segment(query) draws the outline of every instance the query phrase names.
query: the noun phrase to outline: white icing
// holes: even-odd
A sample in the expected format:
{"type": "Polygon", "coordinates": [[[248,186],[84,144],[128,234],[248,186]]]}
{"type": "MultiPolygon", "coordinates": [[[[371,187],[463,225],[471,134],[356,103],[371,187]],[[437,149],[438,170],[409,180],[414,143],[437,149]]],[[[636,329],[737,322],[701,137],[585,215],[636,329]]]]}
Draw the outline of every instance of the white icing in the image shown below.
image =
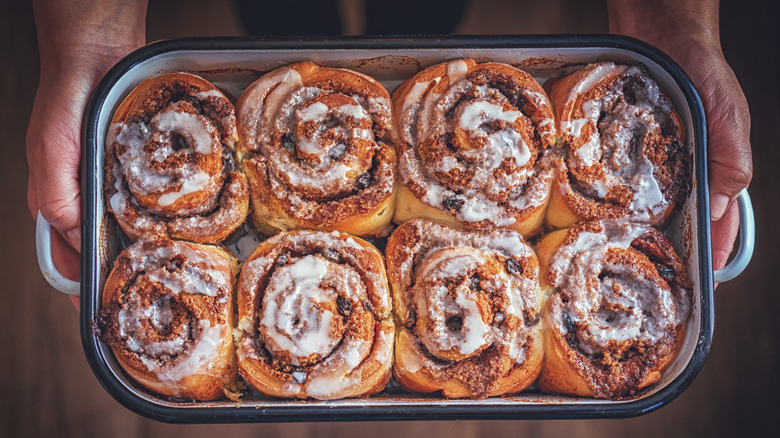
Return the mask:
{"type": "Polygon", "coordinates": [[[463,79],[468,71],[468,66],[465,61],[461,60],[455,60],[447,63],[447,74],[449,82],[451,85],[463,79]]]}
{"type": "MultiPolygon", "coordinates": [[[[670,103],[660,92],[656,83],[644,75],[638,67],[616,66],[612,64],[603,64],[592,70],[575,88],[579,92],[585,92],[612,74],[637,75],[643,78],[638,87],[634,87],[634,103],[622,100],[623,92],[620,80],[616,86],[595,98],[581,102],[582,118],[562,120],[560,124],[563,132],[581,143],[574,151],[568,165],[575,175],[587,171],[588,166],[601,165],[605,173],[601,179],[589,183],[592,187],[583,190],[585,195],[603,198],[614,188],[629,187],[634,194],[628,207],[632,211],[631,216],[639,221],[650,220],[666,210],[668,203],[654,175],[655,168],[647,156],[648,152],[635,146],[643,143],[644,136],[660,131],[660,125],[673,109],[670,103]],[[590,137],[583,139],[583,128],[586,124],[592,126],[590,137]]],[[[569,98],[575,98],[580,94],[572,94],[569,98]]]]}
{"type": "MultiPolygon", "coordinates": [[[[589,138],[587,142],[583,143],[581,146],[577,148],[575,152],[578,158],[588,167],[597,163],[601,155],[598,140],[598,136],[594,135],[589,138]]],[[[606,191],[603,191],[599,196],[606,196],[606,191]]]]}
{"type": "Polygon", "coordinates": [[[570,92],[568,100],[571,100],[591,89],[609,76],[622,73],[628,68],[624,65],[617,65],[613,63],[601,63],[591,70],[570,92]]]}
{"type": "Polygon", "coordinates": [[[403,101],[402,110],[402,118],[406,121],[400,125],[402,129],[401,134],[402,140],[412,143],[415,142],[414,128],[416,128],[416,120],[418,109],[418,105],[429,86],[430,81],[421,81],[413,84],[410,90],[403,101]]]}
{"type": "Polygon", "coordinates": [[[273,342],[270,349],[277,351],[286,351],[297,357],[307,357],[314,354],[325,356],[334,348],[338,340],[332,330],[331,321],[334,315],[322,307],[325,303],[335,300],[335,293],[332,289],[320,287],[320,283],[327,273],[328,267],[322,259],[309,255],[279,270],[270,281],[263,300],[263,316],[260,322],[263,330],[273,342]]]}
{"type": "Polygon", "coordinates": [[[315,102],[301,109],[297,110],[298,117],[304,122],[317,121],[322,120],[325,116],[329,109],[327,105],[321,102],[315,102]]]}
{"type": "Polygon", "coordinates": [[[475,293],[469,293],[467,294],[458,294],[455,301],[464,312],[465,317],[463,320],[463,330],[465,334],[464,342],[459,347],[460,353],[466,355],[474,354],[483,344],[489,332],[490,328],[479,316],[479,309],[475,301],[476,299],[475,293]]]}
{"type": "Polygon", "coordinates": [[[483,100],[478,100],[472,102],[464,107],[458,122],[460,127],[465,130],[478,130],[479,126],[487,121],[499,120],[509,123],[514,123],[521,114],[520,112],[511,110],[505,111],[502,106],[483,100]]]}
{"type": "MultiPolygon", "coordinates": [[[[499,326],[492,326],[485,321],[477,303],[482,292],[475,290],[471,284],[471,273],[476,272],[478,266],[487,263],[491,256],[490,252],[463,247],[444,248],[431,253],[425,260],[422,269],[417,275],[416,287],[412,290],[416,297],[416,307],[419,314],[431,321],[418,335],[428,351],[435,355],[444,352],[456,350],[465,358],[470,356],[497,342],[515,349],[511,357],[515,359],[519,357],[519,347],[510,345],[525,342],[523,335],[525,332],[521,324],[518,332],[504,334],[499,326]],[[460,318],[461,326],[455,333],[448,326],[448,320],[454,317],[460,318]]],[[[519,318],[522,322],[523,311],[526,307],[520,290],[530,286],[503,271],[494,277],[481,279],[480,286],[483,290],[501,291],[508,301],[506,308],[502,310],[504,319],[510,317],[519,318]]]]}
{"type": "Polygon", "coordinates": [[[353,350],[348,351],[345,356],[345,358],[347,365],[353,368],[360,364],[361,358],[360,353],[357,349],[353,349],[353,350]]]}
{"type": "Polygon", "coordinates": [[[576,137],[580,137],[582,128],[590,121],[585,118],[573,119],[575,120],[563,121],[561,123],[561,131],[565,134],[570,135],[576,137]]]}
{"type": "Polygon", "coordinates": [[[561,315],[565,313],[571,322],[583,324],[579,334],[583,351],[589,354],[597,353],[595,346],[606,347],[610,341],[622,342],[628,340],[644,341],[655,343],[665,336],[668,329],[680,323],[677,310],[677,304],[668,285],[643,276],[642,271],[631,266],[611,264],[605,261],[606,254],[613,250],[627,250],[635,238],[648,231],[646,226],[601,221],[602,232],[580,232],[575,241],[559,249],[552,257],[550,263],[551,282],[556,289],[566,291],[570,301],[556,315],[556,327],[565,333],[566,329],[561,315]],[[600,279],[593,282],[587,279],[600,279]]]}
{"type": "Polygon", "coordinates": [[[185,112],[173,111],[162,111],[155,116],[151,121],[151,125],[156,127],[156,130],[164,132],[176,132],[180,133],[188,139],[194,145],[193,149],[200,154],[210,154],[219,143],[214,141],[214,129],[203,116],[198,115],[185,112]]]}
{"type": "Polygon", "coordinates": [[[393,333],[384,329],[377,331],[371,339],[360,339],[358,333],[348,330],[349,319],[339,311],[339,299],[349,301],[352,310],[361,306],[385,324],[392,317],[386,276],[367,271],[364,261],[367,249],[355,239],[337,232],[300,231],[295,233],[271,237],[267,242],[270,246],[285,245],[284,258],[279,255],[251,259],[243,267],[239,288],[262,297],[259,311],[239,320],[238,356],[260,360],[255,342],[260,342],[273,356],[302,367],[291,372],[291,381],[280,389],[289,396],[304,396],[322,399],[341,398],[355,395],[367,382],[382,378],[383,374],[375,372],[374,367],[387,365],[392,359],[393,333]],[[257,327],[257,333],[253,333],[253,327],[257,327]]]}
{"type": "MultiPolygon", "coordinates": [[[[522,275],[510,274],[503,265],[508,257],[520,260],[535,256],[519,234],[510,231],[466,232],[423,220],[412,220],[396,231],[404,234],[420,235],[402,253],[392,256],[398,261],[388,268],[397,273],[401,288],[410,290],[410,298],[403,297],[398,304],[402,310],[412,305],[417,314],[417,323],[412,333],[431,355],[449,361],[461,360],[478,355],[487,348],[496,348],[517,364],[522,365],[527,359],[527,342],[533,343],[536,330],[525,323],[525,315],[539,315],[539,271],[526,272],[522,275]],[[497,311],[486,307],[485,296],[500,296],[503,304],[497,311]],[[458,331],[457,325],[448,327],[447,320],[458,316],[462,325],[458,331]],[[494,263],[499,263],[500,270],[496,273],[494,263]],[[485,277],[483,269],[494,274],[485,277]]],[[[424,369],[435,374],[447,367],[425,354],[399,354],[396,359],[398,367],[410,373],[416,373],[424,369]]],[[[525,270],[533,265],[524,263],[525,270]]]]}
{"type": "Polygon", "coordinates": [[[390,99],[383,97],[371,97],[368,101],[368,109],[369,113],[379,118],[379,120],[387,124],[390,120],[392,112],[392,107],[390,99]]]}
{"type": "Polygon", "coordinates": [[[165,193],[158,198],[158,204],[162,206],[166,206],[170,205],[178,200],[183,196],[203,190],[207,186],[210,181],[210,176],[203,172],[197,171],[180,180],[181,184],[180,188],[178,190],[165,193]]]}
{"type": "MultiPolygon", "coordinates": [[[[174,332],[170,326],[174,321],[174,301],[183,306],[187,299],[174,298],[181,294],[227,295],[230,288],[229,274],[217,269],[207,253],[182,242],[175,242],[170,246],[161,246],[149,252],[142,241],[129,247],[124,253],[131,262],[129,268],[138,274],[128,289],[125,304],[117,314],[118,331],[128,350],[135,353],[142,364],[162,381],[176,388],[176,382],[193,375],[200,374],[211,375],[214,359],[231,329],[223,324],[213,325],[206,319],[198,321],[193,327],[185,320],[184,325],[174,332]],[[159,283],[165,292],[152,303],[147,303],[139,293],[139,288],[148,282],[159,283]],[[181,266],[172,270],[166,265],[173,256],[180,260],[181,266]],[[161,339],[157,333],[171,333],[161,339]]],[[[225,261],[222,267],[228,268],[225,261]]]]}
{"type": "Polygon", "coordinates": [[[466,221],[472,222],[476,222],[484,220],[489,220],[499,226],[509,226],[515,223],[514,217],[508,217],[503,215],[504,210],[500,206],[493,203],[479,202],[472,199],[466,199],[459,212],[459,216],[466,221]]]}
{"type": "Polygon", "coordinates": [[[342,119],[349,117],[357,119],[367,119],[368,115],[361,105],[352,105],[348,104],[346,105],[342,105],[334,108],[334,112],[337,118],[342,119]]]}
{"type": "Polygon", "coordinates": [[[206,100],[210,98],[215,98],[227,100],[226,96],[218,89],[210,89],[208,90],[200,91],[195,94],[195,98],[199,100],[206,100]]]}
{"type": "Polygon", "coordinates": [[[159,380],[170,382],[177,382],[187,377],[198,374],[208,374],[213,364],[218,351],[223,341],[225,331],[229,328],[225,325],[219,325],[211,326],[209,321],[204,320],[199,323],[199,333],[194,345],[184,354],[180,354],[171,364],[161,365],[159,361],[140,355],[140,359],[149,370],[156,373],[159,380]]]}
{"type": "Polygon", "coordinates": [[[189,206],[181,206],[178,213],[183,215],[200,213],[211,209],[216,202],[219,192],[217,181],[199,168],[201,162],[216,164],[217,168],[221,167],[221,145],[218,131],[206,117],[184,111],[180,102],[175,102],[155,115],[148,125],[141,121],[126,124],[121,122],[112,124],[107,141],[124,146],[117,155],[122,169],[117,175],[117,193],[109,201],[116,214],[124,214],[127,196],[119,180],[124,179],[131,193],[136,196],[160,195],[154,205],[143,205],[152,213],[158,213],[188,194],[201,192],[206,201],[189,206]],[[174,134],[184,139],[186,147],[180,150],[174,139],[174,134]],[[200,154],[200,159],[193,160],[193,154],[200,154]],[[184,165],[170,165],[181,161],[184,165]],[[149,149],[150,143],[155,148],[149,149]]]}
{"type": "MultiPolygon", "coordinates": [[[[267,176],[263,182],[276,199],[287,205],[284,213],[292,218],[312,222],[321,222],[325,213],[333,221],[340,220],[331,208],[332,203],[343,197],[360,196],[362,192],[354,193],[359,178],[368,172],[372,173],[368,189],[379,195],[389,196],[394,186],[394,164],[388,160],[376,160],[378,151],[392,146],[377,141],[376,132],[386,133],[391,126],[391,109],[388,97],[365,96],[361,94],[347,95],[334,90],[304,85],[301,76],[291,69],[267,75],[250,86],[241,98],[244,102],[239,111],[239,121],[247,141],[247,148],[259,153],[250,160],[262,168],[261,173],[267,176]],[[339,106],[330,106],[334,101],[329,96],[340,93],[339,106]],[[255,114],[262,110],[262,118],[255,114]],[[351,102],[344,103],[345,95],[351,102]]],[[[378,206],[384,198],[377,196],[369,199],[378,206]]],[[[351,213],[344,211],[341,216],[351,213]]]]}
{"type": "Polygon", "coordinates": [[[491,226],[505,227],[513,225],[524,211],[542,204],[547,200],[552,177],[551,167],[543,168],[536,165],[544,153],[535,137],[535,129],[543,139],[542,144],[549,144],[555,131],[548,98],[540,91],[522,90],[524,98],[535,103],[534,108],[547,107],[547,112],[537,111],[527,117],[518,109],[509,107],[510,100],[498,90],[488,85],[475,85],[463,75],[466,64],[460,61],[447,64],[449,88],[442,90],[434,85],[440,78],[414,83],[402,101],[402,112],[398,115],[402,142],[399,157],[399,178],[408,187],[419,187],[419,193],[415,193],[423,203],[452,213],[459,222],[467,223],[489,221],[491,226]],[[454,132],[459,136],[453,152],[422,156],[415,149],[425,142],[446,141],[441,138],[454,132]],[[446,205],[453,197],[465,202],[456,211],[446,205]],[[467,144],[462,144],[463,135],[468,136],[467,144]],[[447,173],[454,178],[444,178],[442,173],[447,173]],[[442,93],[431,91],[434,87],[442,93]]]}
{"type": "Polygon", "coordinates": [[[220,294],[227,294],[230,288],[231,280],[230,267],[224,259],[216,259],[212,253],[198,248],[194,248],[185,242],[173,241],[171,245],[157,248],[154,253],[148,254],[142,244],[136,244],[125,250],[125,254],[131,259],[131,269],[135,272],[144,272],[141,276],[153,282],[160,283],[165,289],[168,294],[200,294],[214,297],[220,294]],[[179,257],[183,260],[180,267],[173,269],[168,265],[170,260],[179,257]]]}
{"type": "Polygon", "coordinates": [[[113,212],[118,215],[123,215],[126,210],[126,205],[128,201],[128,198],[125,192],[120,179],[116,177],[115,181],[114,186],[117,192],[112,195],[109,199],[109,204],[113,212]]]}

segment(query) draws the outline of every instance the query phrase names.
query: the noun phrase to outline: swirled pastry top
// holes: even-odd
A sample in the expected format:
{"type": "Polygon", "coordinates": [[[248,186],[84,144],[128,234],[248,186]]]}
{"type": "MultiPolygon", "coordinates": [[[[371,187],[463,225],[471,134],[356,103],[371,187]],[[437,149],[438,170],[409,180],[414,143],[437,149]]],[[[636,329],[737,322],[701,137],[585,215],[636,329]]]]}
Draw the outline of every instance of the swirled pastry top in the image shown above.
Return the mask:
{"type": "Polygon", "coordinates": [[[569,230],[550,259],[546,278],[557,292],[549,302],[551,314],[548,326],[562,337],[571,350],[570,361],[586,381],[593,395],[600,397],[615,397],[634,393],[638,389],[658,379],[658,372],[666,366],[679,348],[691,308],[691,285],[687,278],[685,266],[666,237],[662,233],[647,225],[602,220],[577,224],[569,230]]]}
{"type": "Polygon", "coordinates": [[[640,67],[605,62],[590,65],[554,83],[550,91],[566,146],[566,170],[561,170],[559,175],[568,192],[570,207],[583,219],[614,218],[622,217],[655,225],[665,220],[676,203],[683,202],[688,196],[691,186],[690,155],[686,147],[684,126],[672,103],[661,91],[653,79],[640,67]]]}
{"type": "Polygon", "coordinates": [[[331,399],[375,393],[383,388],[389,376],[394,328],[391,317],[390,299],[381,256],[370,244],[343,233],[304,231],[279,234],[263,242],[244,265],[239,283],[238,306],[239,323],[236,338],[241,373],[250,384],[266,394],[285,397],[310,397],[320,399],[331,399]]]}
{"type": "Polygon", "coordinates": [[[394,94],[394,107],[399,133],[399,177],[402,183],[427,205],[449,211],[463,224],[472,228],[503,227],[514,225],[524,211],[543,204],[548,199],[551,176],[539,163],[544,159],[545,151],[554,143],[556,132],[552,107],[544,90],[530,75],[510,65],[495,63],[477,64],[474,60],[466,59],[439,64],[422,71],[400,86],[394,94]]]}
{"type": "Polygon", "coordinates": [[[215,247],[160,238],[140,239],[120,254],[106,283],[98,323],[102,339],[113,349],[120,363],[136,380],[159,393],[202,400],[210,400],[223,395],[222,386],[233,380],[236,371],[232,342],[232,292],[236,268],[223,252],[215,247]]]}
{"type": "Polygon", "coordinates": [[[133,239],[149,234],[168,235],[198,241],[215,242],[221,240],[242,222],[247,210],[248,192],[243,176],[235,172],[234,148],[237,138],[234,106],[223,94],[205,79],[186,73],[173,73],[148,79],[137,86],[121,104],[115,113],[105,141],[108,146],[106,162],[107,171],[106,192],[109,207],[126,233],[133,239]]]}
{"type": "Polygon", "coordinates": [[[483,397],[522,390],[534,380],[541,360],[540,331],[541,291],[539,281],[539,266],[533,251],[523,240],[520,234],[509,230],[477,231],[458,230],[424,220],[412,220],[399,227],[390,238],[387,255],[389,276],[394,289],[396,315],[403,327],[396,351],[396,376],[402,384],[419,391],[443,390],[444,395],[458,397],[483,397]]]}
{"type": "Polygon", "coordinates": [[[629,300],[638,305],[622,307],[628,303],[621,301],[620,308],[630,311],[626,318],[619,317],[607,325],[598,324],[592,338],[605,346],[609,338],[621,340],[633,336],[643,336],[655,341],[663,336],[666,327],[679,325],[686,319],[690,311],[690,285],[679,257],[666,254],[662,259],[657,252],[674,254],[674,249],[660,233],[650,227],[638,224],[624,223],[605,220],[577,226],[567,237],[550,262],[548,279],[553,287],[572,297],[572,322],[582,319],[596,318],[601,300],[619,292],[620,300],[629,300]],[[628,317],[648,306],[653,306],[653,318],[640,328],[641,318],[633,319],[628,317]],[[598,284],[592,279],[600,279],[598,284]]]}
{"type": "Polygon", "coordinates": [[[241,96],[237,105],[242,158],[252,184],[252,196],[260,198],[262,204],[279,205],[286,216],[302,220],[305,226],[319,228],[371,212],[392,195],[395,177],[394,135],[389,94],[376,80],[351,70],[320,67],[308,61],[287,66],[268,73],[249,86],[241,96]]]}

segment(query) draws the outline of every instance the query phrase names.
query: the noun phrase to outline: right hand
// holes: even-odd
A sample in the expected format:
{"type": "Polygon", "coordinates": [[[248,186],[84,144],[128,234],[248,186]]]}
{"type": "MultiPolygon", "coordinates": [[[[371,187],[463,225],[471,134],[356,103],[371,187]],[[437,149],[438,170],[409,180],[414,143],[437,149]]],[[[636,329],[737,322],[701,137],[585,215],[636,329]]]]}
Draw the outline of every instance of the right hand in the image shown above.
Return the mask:
{"type": "Polygon", "coordinates": [[[708,154],[713,257],[714,270],[725,266],[738,233],[739,221],[736,198],[740,191],[750,183],[752,176],[752,154],[750,140],[750,115],[747,101],[734,73],[726,61],[719,42],[718,0],[610,0],[609,5],[610,31],[639,38],[656,46],[674,58],[687,73],[700,94],[707,118],[708,154]]]}
{"type": "MultiPolygon", "coordinates": [[[[41,75],[27,132],[27,156],[29,168],[28,191],[28,205],[34,218],[39,210],[57,232],[52,233],[52,255],[56,266],[65,277],[78,281],[80,268],[81,221],[80,164],[82,119],[90,94],[102,77],[115,62],[144,43],[145,2],[141,1],[131,5],[116,1],[94,2],[86,0],[69,4],[39,0],[34,4],[41,62],[41,75]]],[[[78,309],[78,297],[71,297],[74,304],[78,309]]]]}

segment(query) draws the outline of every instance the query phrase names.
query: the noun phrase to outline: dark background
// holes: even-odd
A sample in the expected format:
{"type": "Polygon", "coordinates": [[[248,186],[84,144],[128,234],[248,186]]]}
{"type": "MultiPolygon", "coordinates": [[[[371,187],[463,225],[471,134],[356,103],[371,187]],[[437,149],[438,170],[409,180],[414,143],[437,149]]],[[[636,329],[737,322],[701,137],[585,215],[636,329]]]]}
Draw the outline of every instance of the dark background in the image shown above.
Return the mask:
{"type": "MultiPolygon", "coordinates": [[[[772,430],[779,414],[778,351],[780,347],[780,287],[777,282],[780,238],[777,227],[780,175],[780,97],[778,63],[780,56],[778,13],[770,0],[723,0],[721,8],[721,30],[723,49],[743,87],[751,108],[755,175],[750,188],[756,214],[757,244],[752,263],[740,277],[719,287],[716,293],[716,327],[712,349],[702,372],[685,393],[664,408],[642,417],[621,420],[559,421],[489,421],[365,423],[327,423],[183,426],[167,425],[142,418],[120,406],[102,389],[86,363],[79,339],[78,316],[66,298],[49,287],[38,271],[34,246],[34,224],[26,204],[27,171],[25,153],[25,134],[38,78],[38,57],[31,6],[26,2],[6,0],[0,7],[0,185],[0,243],[0,348],[0,433],[4,436],[196,436],[295,436],[328,437],[369,433],[373,438],[419,436],[475,437],[532,436],[604,437],[609,436],[755,436],[772,430]]],[[[525,1],[494,0],[469,3],[457,33],[471,34],[554,33],[606,33],[606,9],[601,1],[525,1]]],[[[231,1],[198,1],[153,1],[149,11],[148,40],[186,36],[241,35],[243,31],[231,1]]],[[[362,0],[341,0],[339,9],[346,20],[345,33],[358,34],[364,27],[360,14],[362,0]]]]}

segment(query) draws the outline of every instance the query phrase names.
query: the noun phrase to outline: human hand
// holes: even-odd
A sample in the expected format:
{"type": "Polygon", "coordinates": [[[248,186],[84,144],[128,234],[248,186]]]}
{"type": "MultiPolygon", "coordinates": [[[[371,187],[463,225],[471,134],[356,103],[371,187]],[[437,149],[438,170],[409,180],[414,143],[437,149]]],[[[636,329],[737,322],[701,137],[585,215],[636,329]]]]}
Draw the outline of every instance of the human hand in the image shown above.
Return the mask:
{"type": "MultiPolygon", "coordinates": [[[[139,2],[133,9],[127,5],[115,5],[111,2],[82,1],[79,5],[40,1],[34,4],[39,38],[39,48],[41,59],[41,75],[27,132],[27,156],[29,168],[28,191],[28,205],[34,218],[39,210],[57,232],[52,233],[52,255],[56,266],[65,277],[75,280],[79,279],[81,233],[80,228],[80,140],[82,119],[91,91],[109,68],[119,59],[144,42],[143,20],[146,5],[139,2]]],[[[78,297],[71,297],[74,304],[78,309],[78,297]]]]}
{"type": "Polygon", "coordinates": [[[689,76],[701,97],[707,119],[709,179],[714,270],[725,266],[737,235],[739,224],[737,205],[734,201],[739,192],[748,185],[752,177],[752,157],[750,141],[750,117],[747,101],[734,73],[726,61],[720,46],[717,1],[707,0],[666,1],[662,0],[616,0],[608,2],[610,17],[610,31],[639,38],[663,50],[679,63],[689,76]]]}
{"type": "Polygon", "coordinates": [[[710,201],[712,225],[713,260],[714,269],[721,269],[726,264],[738,232],[739,222],[737,205],[734,201],[739,192],[748,185],[752,177],[752,156],[750,140],[750,116],[747,101],[735,75],[727,63],[718,45],[712,43],[688,42],[668,51],[688,74],[699,92],[707,117],[710,201]]]}

